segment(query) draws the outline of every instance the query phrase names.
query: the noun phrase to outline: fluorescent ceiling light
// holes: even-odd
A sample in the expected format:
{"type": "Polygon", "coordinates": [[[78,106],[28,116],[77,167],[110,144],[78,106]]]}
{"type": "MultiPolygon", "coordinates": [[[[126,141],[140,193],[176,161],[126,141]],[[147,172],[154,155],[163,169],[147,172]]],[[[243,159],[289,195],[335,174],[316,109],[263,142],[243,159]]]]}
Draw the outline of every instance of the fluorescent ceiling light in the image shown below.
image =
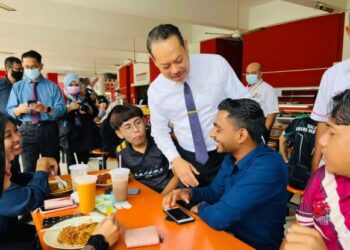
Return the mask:
{"type": "Polygon", "coordinates": [[[13,8],[2,3],[0,3],[0,8],[1,8],[8,11],[15,11],[17,10],[13,8]]]}

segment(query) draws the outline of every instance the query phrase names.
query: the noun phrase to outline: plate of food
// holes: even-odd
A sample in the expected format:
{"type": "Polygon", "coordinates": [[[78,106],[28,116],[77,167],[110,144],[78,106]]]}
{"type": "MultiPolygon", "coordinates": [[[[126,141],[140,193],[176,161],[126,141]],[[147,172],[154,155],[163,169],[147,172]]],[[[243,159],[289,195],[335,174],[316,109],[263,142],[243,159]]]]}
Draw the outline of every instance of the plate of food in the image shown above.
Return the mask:
{"type": "Polygon", "coordinates": [[[97,177],[96,186],[101,187],[111,187],[112,185],[112,181],[110,173],[104,173],[97,175],[97,177]]]}
{"type": "Polygon", "coordinates": [[[65,188],[61,189],[58,187],[58,183],[57,180],[53,179],[50,179],[49,182],[50,195],[53,196],[57,196],[61,195],[66,194],[72,191],[72,184],[71,179],[64,179],[64,181],[66,181],[68,185],[65,188]]]}
{"type": "Polygon", "coordinates": [[[104,217],[100,216],[82,216],[80,217],[74,217],[70,219],[65,220],[56,224],[50,228],[46,230],[43,238],[45,243],[49,246],[60,249],[79,249],[83,248],[86,244],[89,238],[93,232],[96,226],[104,217]]]}

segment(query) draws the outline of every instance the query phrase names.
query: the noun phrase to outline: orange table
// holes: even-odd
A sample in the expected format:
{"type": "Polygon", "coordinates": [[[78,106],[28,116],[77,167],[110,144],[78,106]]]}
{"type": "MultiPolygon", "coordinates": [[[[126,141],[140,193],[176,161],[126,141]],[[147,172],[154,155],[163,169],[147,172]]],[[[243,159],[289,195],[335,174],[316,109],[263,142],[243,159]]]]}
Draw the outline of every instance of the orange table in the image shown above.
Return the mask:
{"type": "MultiPolygon", "coordinates": [[[[120,223],[123,230],[154,225],[157,227],[159,234],[165,239],[160,245],[137,248],[146,250],[157,249],[199,249],[203,250],[218,249],[222,250],[227,249],[254,249],[227,233],[222,231],[216,231],[203,222],[200,218],[192,213],[195,218],[195,222],[181,225],[165,220],[165,215],[161,206],[162,196],[144,185],[134,180],[130,180],[129,187],[136,187],[140,188],[140,195],[128,195],[128,201],[133,207],[129,209],[122,209],[117,211],[116,216],[120,223]]],[[[42,229],[42,222],[44,218],[80,213],[78,208],[74,208],[66,210],[47,214],[42,214],[37,211],[32,212],[33,220],[37,230],[41,244],[44,249],[54,249],[47,246],[43,241],[43,236],[46,229],[42,229]]],[[[123,236],[121,235],[117,243],[113,245],[110,249],[115,249],[119,250],[126,249],[123,236]]],[[[102,193],[104,189],[98,189],[98,193],[102,193]]]]}

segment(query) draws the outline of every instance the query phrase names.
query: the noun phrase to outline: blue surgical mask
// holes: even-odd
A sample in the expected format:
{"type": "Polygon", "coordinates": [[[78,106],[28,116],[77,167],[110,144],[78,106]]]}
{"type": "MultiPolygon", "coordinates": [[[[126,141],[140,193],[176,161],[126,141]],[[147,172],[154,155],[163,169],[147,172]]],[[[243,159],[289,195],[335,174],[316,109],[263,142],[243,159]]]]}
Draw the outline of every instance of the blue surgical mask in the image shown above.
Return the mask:
{"type": "Polygon", "coordinates": [[[33,81],[33,80],[37,79],[40,75],[40,71],[37,67],[37,69],[25,69],[24,71],[24,75],[29,78],[29,79],[33,81]]]}
{"type": "Polygon", "coordinates": [[[253,85],[257,83],[258,81],[258,79],[257,74],[247,74],[246,77],[246,82],[247,80],[248,84],[253,85]]]}

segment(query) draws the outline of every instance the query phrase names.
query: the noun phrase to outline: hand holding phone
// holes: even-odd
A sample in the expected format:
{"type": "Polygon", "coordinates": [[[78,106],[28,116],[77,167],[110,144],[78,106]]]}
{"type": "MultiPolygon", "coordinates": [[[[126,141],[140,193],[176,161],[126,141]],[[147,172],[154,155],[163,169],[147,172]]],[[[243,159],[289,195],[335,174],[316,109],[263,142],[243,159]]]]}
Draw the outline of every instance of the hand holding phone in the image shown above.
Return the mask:
{"type": "Polygon", "coordinates": [[[31,108],[35,108],[35,106],[37,102],[36,100],[28,100],[28,107],[31,108]]]}
{"type": "Polygon", "coordinates": [[[194,218],[190,215],[185,212],[185,211],[178,207],[174,207],[172,208],[168,208],[164,209],[164,212],[174,221],[178,224],[182,224],[192,222],[194,221],[194,218]]]}

